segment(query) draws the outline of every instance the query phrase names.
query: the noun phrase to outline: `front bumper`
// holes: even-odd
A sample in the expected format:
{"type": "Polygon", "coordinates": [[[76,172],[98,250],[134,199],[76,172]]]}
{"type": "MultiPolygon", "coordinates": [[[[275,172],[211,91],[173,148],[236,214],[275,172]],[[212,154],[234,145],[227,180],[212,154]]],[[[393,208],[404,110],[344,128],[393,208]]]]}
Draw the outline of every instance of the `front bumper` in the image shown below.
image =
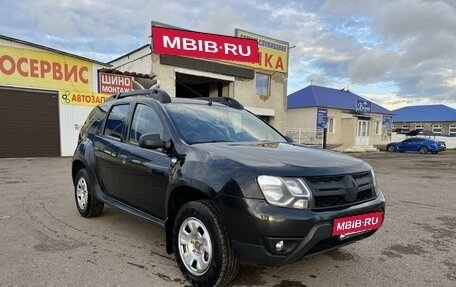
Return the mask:
{"type": "Polygon", "coordinates": [[[354,242],[370,236],[377,231],[373,230],[340,241],[337,237],[332,237],[332,228],[334,219],[344,217],[385,210],[385,198],[380,192],[375,199],[348,207],[324,211],[301,210],[277,207],[269,205],[263,200],[229,197],[223,198],[222,211],[224,223],[231,238],[234,247],[239,257],[243,260],[262,265],[278,266],[295,262],[307,257],[319,254],[354,242]],[[285,241],[285,249],[281,252],[277,252],[274,248],[276,241],[285,241]]]}

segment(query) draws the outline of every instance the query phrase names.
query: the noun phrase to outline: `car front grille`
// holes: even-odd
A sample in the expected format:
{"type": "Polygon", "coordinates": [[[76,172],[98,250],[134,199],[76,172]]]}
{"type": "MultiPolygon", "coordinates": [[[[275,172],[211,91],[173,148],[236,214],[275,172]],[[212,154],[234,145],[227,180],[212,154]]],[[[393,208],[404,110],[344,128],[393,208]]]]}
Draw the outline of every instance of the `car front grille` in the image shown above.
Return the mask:
{"type": "Polygon", "coordinates": [[[314,204],[313,209],[319,209],[332,208],[346,205],[350,205],[372,199],[376,196],[372,174],[369,170],[368,172],[344,175],[316,177],[306,177],[305,179],[307,183],[312,191],[314,204]]]}

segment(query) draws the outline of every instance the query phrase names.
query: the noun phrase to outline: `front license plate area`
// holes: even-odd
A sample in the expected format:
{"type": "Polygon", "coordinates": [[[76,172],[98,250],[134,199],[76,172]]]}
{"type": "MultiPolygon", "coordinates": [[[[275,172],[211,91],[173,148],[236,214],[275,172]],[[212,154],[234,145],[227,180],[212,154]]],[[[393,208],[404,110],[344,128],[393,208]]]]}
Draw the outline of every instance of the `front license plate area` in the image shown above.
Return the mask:
{"type": "Polygon", "coordinates": [[[345,239],[367,232],[371,230],[380,228],[382,224],[383,220],[383,211],[376,212],[365,214],[334,219],[333,227],[332,232],[332,236],[339,236],[339,239],[345,239]]]}

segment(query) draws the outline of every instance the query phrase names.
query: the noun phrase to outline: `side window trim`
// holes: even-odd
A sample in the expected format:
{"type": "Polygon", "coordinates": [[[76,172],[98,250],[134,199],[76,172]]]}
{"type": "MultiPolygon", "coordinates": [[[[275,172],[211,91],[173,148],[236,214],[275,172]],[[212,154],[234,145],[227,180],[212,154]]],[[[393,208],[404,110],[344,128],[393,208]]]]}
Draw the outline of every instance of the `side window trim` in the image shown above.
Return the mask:
{"type": "Polygon", "coordinates": [[[111,139],[113,139],[120,142],[124,141],[124,139],[125,129],[128,124],[128,120],[129,118],[131,105],[128,103],[118,103],[120,104],[112,105],[109,110],[109,111],[106,116],[102,129],[102,135],[111,139]],[[127,106],[128,109],[127,112],[122,120],[122,129],[120,133],[121,135],[120,137],[116,136],[117,135],[107,134],[106,131],[107,125],[109,120],[109,116],[110,116],[114,108],[118,107],[121,106],[127,106]]]}

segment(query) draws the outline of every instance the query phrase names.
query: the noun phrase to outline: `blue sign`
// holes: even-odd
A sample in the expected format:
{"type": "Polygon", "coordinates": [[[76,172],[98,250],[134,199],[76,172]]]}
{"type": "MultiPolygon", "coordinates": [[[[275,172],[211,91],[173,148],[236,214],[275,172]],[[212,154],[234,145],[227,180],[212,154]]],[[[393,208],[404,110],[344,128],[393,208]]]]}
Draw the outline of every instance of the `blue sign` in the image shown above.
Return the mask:
{"type": "Polygon", "coordinates": [[[319,108],[317,110],[317,121],[316,125],[317,129],[324,129],[327,123],[327,118],[328,113],[327,109],[323,109],[319,108]]]}
{"type": "Polygon", "coordinates": [[[384,126],[388,125],[392,125],[392,116],[383,115],[383,119],[382,123],[384,126]]]}
{"type": "Polygon", "coordinates": [[[356,112],[365,113],[370,113],[371,111],[371,102],[370,102],[366,100],[357,100],[356,105],[356,112]]]}

